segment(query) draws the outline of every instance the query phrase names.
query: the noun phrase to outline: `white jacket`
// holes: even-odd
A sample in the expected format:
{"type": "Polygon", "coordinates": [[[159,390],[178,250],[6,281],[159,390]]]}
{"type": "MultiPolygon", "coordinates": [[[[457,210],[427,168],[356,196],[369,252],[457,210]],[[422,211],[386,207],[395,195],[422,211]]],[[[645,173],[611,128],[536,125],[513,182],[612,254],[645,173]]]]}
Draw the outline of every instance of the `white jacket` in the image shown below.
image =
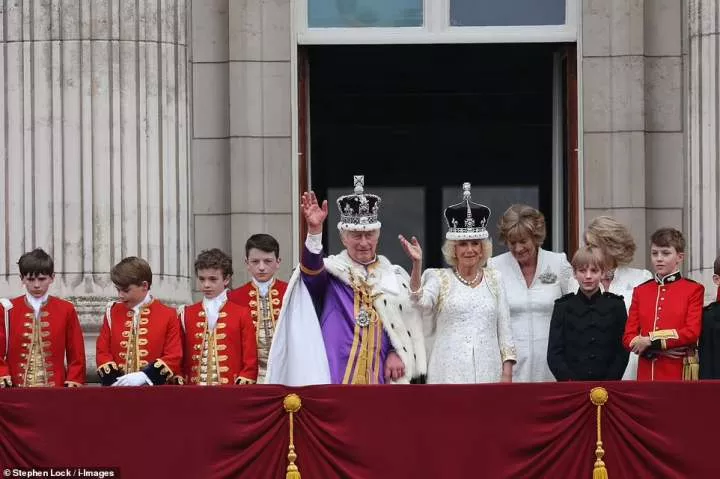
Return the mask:
{"type": "Polygon", "coordinates": [[[538,382],[555,380],[547,364],[547,352],[550,323],[555,300],[568,292],[568,284],[573,271],[564,253],[557,253],[539,249],[535,276],[531,285],[527,286],[518,263],[509,252],[490,259],[489,266],[500,271],[510,309],[510,321],[518,359],[513,371],[513,382],[538,382]]]}

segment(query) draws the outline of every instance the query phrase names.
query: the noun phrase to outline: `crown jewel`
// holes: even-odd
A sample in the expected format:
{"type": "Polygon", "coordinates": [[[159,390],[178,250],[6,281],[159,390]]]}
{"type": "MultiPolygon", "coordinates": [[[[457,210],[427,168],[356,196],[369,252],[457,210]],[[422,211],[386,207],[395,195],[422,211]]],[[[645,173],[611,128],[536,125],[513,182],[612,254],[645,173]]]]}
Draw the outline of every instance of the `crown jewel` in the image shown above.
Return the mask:
{"type": "Polygon", "coordinates": [[[340,221],[338,225],[339,230],[358,231],[368,231],[381,228],[381,224],[378,220],[379,207],[381,202],[380,196],[372,194],[368,194],[364,192],[364,175],[353,175],[354,193],[352,194],[340,196],[337,200],[337,204],[340,214],[340,221]]]}
{"type": "Polygon", "coordinates": [[[444,213],[448,229],[445,239],[452,240],[488,239],[489,234],[486,228],[490,214],[490,209],[486,206],[471,201],[471,183],[465,182],[462,187],[463,189],[463,199],[460,203],[447,207],[444,213]]]}

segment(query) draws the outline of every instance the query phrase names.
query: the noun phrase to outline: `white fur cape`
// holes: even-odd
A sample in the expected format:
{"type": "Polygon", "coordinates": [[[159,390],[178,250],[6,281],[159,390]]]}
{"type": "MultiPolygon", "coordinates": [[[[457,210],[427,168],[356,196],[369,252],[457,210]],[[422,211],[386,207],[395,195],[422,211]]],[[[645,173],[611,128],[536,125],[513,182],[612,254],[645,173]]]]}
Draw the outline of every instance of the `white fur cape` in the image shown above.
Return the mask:
{"type": "MultiPolygon", "coordinates": [[[[298,266],[290,279],[283,301],[268,360],[266,384],[280,384],[295,386],[330,383],[330,373],[319,320],[314,308],[310,295],[301,278],[298,266]]],[[[421,314],[409,297],[409,277],[402,267],[393,265],[383,256],[378,256],[379,264],[367,280],[375,293],[381,293],[373,304],[381,320],[393,347],[405,365],[405,375],[396,382],[405,383],[425,375],[427,366],[421,314]]],[[[365,276],[364,268],[351,260],[346,251],[326,258],[324,264],[328,273],[350,286],[350,271],[359,276],[365,276]]]]}

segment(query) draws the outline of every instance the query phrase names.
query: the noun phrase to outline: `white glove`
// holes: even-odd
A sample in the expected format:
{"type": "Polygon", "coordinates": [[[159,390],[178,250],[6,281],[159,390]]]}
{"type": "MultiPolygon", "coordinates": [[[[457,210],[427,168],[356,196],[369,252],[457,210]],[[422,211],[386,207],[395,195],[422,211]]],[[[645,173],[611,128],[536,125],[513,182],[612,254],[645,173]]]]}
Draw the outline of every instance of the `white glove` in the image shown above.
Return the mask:
{"type": "Polygon", "coordinates": [[[152,383],[144,372],[141,371],[137,372],[129,373],[122,376],[113,383],[112,386],[133,386],[152,385],[152,383]]]}

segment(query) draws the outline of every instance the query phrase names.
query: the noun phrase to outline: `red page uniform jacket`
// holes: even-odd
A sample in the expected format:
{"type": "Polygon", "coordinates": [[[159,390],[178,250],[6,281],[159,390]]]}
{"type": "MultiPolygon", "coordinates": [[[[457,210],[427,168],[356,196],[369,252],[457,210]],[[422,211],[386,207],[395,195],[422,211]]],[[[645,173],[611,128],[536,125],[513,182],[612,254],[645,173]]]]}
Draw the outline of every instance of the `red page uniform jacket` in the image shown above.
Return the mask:
{"type": "Polygon", "coordinates": [[[228,299],[233,302],[249,308],[255,330],[255,338],[257,346],[258,368],[258,382],[262,383],[265,377],[269,352],[279,315],[283,297],[287,287],[287,283],[279,280],[274,280],[270,287],[266,296],[262,296],[258,287],[251,281],[228,293],[228,299]]]}
{"type": "Polygon", "coordinates": [[[181,329],[175,309],[163,304],[154,298],[150,303],[143,305],[137,315],[123,303],[109,303],[96,346],[98,371],[102,384],[106,386],[112,385],[119,377],[127,373],[143,371],[154,385],[164,384],[176,375],[181,374],[182,358],[182,342],[181,329]]]}
{"type": "Polygon", "coordinates": [[[86,378],[85,352],[83,334],[76,311],[72,303],[50,295],[47,300],[41,307],[38,318],[24,295],[10,301],[3,300],[2,310],[3,322],[0,328],[0,387],[7,386],[40,387],[54,386],[61,387],[66,386],[73,387],[85,384],[86,378]]]}
{"type": "Polygon", "coordinates": [[[187,384],[198,385],[250,384],[256,383],[258,370],[255,334],[250,312],[247,308],[227,300],[219,310],[217,321],[214,328],[210,328],[202,301],[179,310],[184,332],[184,379],[187,384]]]}
{"type": "Polygon", "coordinates": [[[671,380],[696,379],[698,367],[696,355],[696,346],[701,330],[704,287],[697,282],[683,278],[679,272],[664,277],[650,280],[635,288],[623,339],[623,343],[626,349],[630,350],[639,336],[649,336],[653,344],[639,359],[637,380],[671,380]]]}

